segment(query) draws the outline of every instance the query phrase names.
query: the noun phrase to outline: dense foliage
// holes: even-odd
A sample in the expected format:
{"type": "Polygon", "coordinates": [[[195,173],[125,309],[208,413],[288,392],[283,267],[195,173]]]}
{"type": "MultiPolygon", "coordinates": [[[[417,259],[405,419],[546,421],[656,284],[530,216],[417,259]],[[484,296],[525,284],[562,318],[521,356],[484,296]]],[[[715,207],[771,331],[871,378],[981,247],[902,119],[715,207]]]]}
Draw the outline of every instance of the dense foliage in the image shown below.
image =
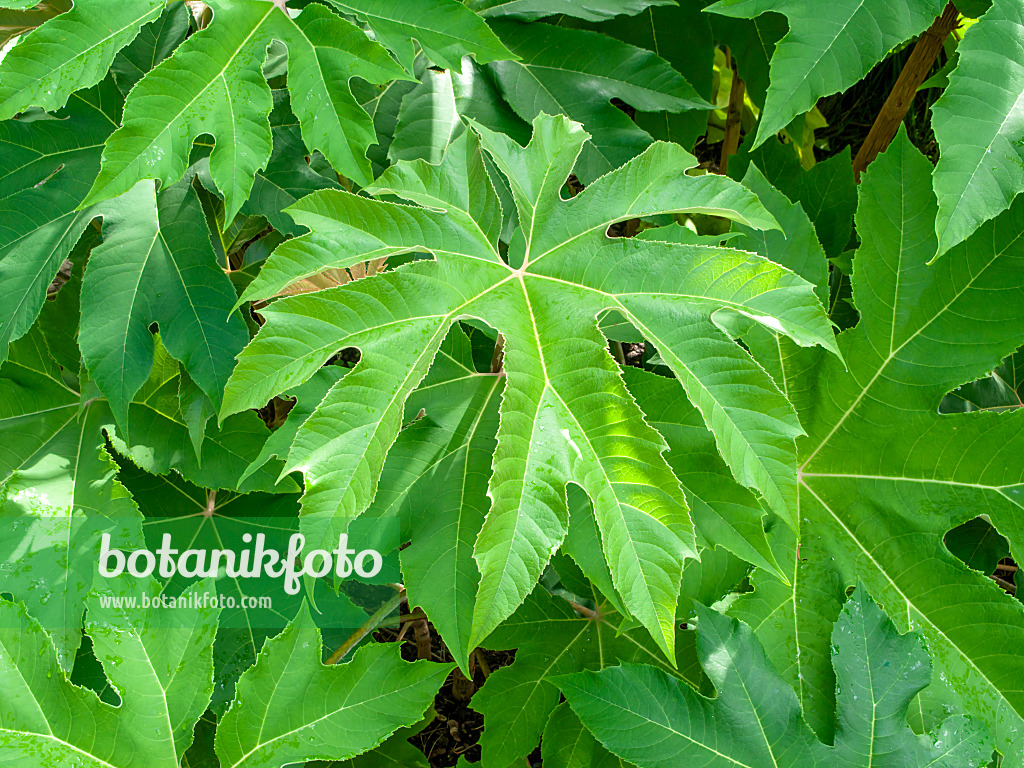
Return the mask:
{"type": "Polygon", "coordinates": [[[1013,0],[922,0],[415,0],[0,0],[0,765],[101,767],[346,765],[641,766],[1024,768],[1024,611],[1014,584],[1024,545],[1024,3],[1013,0]],[[373,542],[384,557],[380,574],[312,580],[270,614],[187,599],[246,592],[227,572],[108,580],[97,571],[104,532],[141,549],[165,529],[221,543],[250,527],[302,532],[307,549],[330,550],[342,535],[373,542]],[[865,112],[873,133],[890,122],[883,152],[856,165],[865,112]],[[922,65],[918,47],[948,16],[956,28],[922,65]],[[916,71],[917,96],[892,115],[892,98],[916,71]]]}

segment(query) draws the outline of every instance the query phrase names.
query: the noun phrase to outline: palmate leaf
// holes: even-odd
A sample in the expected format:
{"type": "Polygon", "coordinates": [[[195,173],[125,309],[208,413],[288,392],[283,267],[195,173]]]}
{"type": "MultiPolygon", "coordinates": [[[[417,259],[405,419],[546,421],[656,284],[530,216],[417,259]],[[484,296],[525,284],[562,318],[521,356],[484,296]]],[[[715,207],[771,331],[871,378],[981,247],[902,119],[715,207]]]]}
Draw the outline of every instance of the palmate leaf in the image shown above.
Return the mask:
{"type": "MultiPolygon", "coordinates": [[[[140,400],[132,404],[134,430],[125,440],[117,433],[109,406],[89,384],[81,394],[66,381],[69,376],[54,363],[42,331],[45,321],[13,345],[11,356],[0,371],[0,430],[4,437],[0,453],[0,514],[9,532],[0,545],[0,566],[5,590],[24,603],[51,637],[58,660],[69,671],[82,638],[83,601],[92,588],[99,547],[98,523],[104,520],[130,520],[135,514],[131,498],[114,476],[117,469],[105,449],[105,432],[117,450],[155,473],[176,472],[208,487],[240,487],[246,490],[275,490],[291,493],[299,489],[289,478],[277,483],[281,462],[275,462],[246,478],[238,478],[266,438],[266,429],[254,414],[242,414],[220,427],[208,426],[200,463],[177,409],[178,365],[158,346],[155,373],[140,392],[140,400]]],[[[43,320],[60,305],[49,304],[43,320]]]]}
{"type": "Polygon", "coordinates": [[[901,636],[882,611],[859,589],[851,597],[832,631],[832,663],[836,670],[838,701],[835,747],[818,742],[803,720],[797,700],[770,663],[749,627],[701,606],[699,612],[696,647],[705,671],[718,692],[714,699],[702,697],[682,682],[653,667],[629,664],[561,677],[556,681],[576,714],[603,744],[619,756],[643,768],[666,768],[683,764],[713,768],[809,768],[832,765],[848,768],[956,768],[981,764],[992,754],[989,740],[985,732],[963,715],[949,716],[933,734],[917,737],[906,723],[907,708],[914,695],[928,684],[932,671],[922,638],[912,634],[901,636]]]}
{"type": "MultiPolygon", "coordinates": [[[[240,493],[223,489],[215,492],[196,486],[175,474],[153,475],[138,468],[122,457],[119,461],[118,479],[130,493],[142,514],[142,529],[149,549],[157,549],[165,532],[189,548],[214,549],[228,547],[238,552],[244,545],[244,533],[257,529],[266,534],[268,548],[286,549],[289,536],[298,528],[298,495],[292,494],[240,493]]],[[[211,585],[224,602],[213,647],[215,689],[209,708],[219,717],[231,702],[239,674],[253,664],[265,640],[279,633],[301,611],[303,594],[287,595],[282,580],[267,581],[232,578],[222,571],[211,579],[211,585]],[[247,597],[269,598],[271,606],[245,602],[247,597]]],[[[317,606],[316,618],[338,634],[364,624],[368,613],[351,602],[344,590],[335,591],[319,580],[310,593],[317,606]]],[[[192,580],[176,576],[164,587],[172,593],[192,580]]]]}
{"type": "Polygon", "coordinates": [[[352,96],[348,81],[356,75],[375,84],[406,76],[382,46],[368,39],[363,31],[320,4],[311,4],[293,21],[274,4],[257,0],[218,0],[211,26],[189,37],[172,56],[149,73],[130,94],[121,127],[110,137],[103,154],[103,165],[86,202],[96,202],[122,194],[142,179],[153,178],[168,186],[179,180],[185,171],[193,141],[202,134],[210,133],[217,143],[210,156],[210,174],[225,198],[226,220],[231,221],[251,192],[256,171],[266,166],[273,144],[267,117],[272,107],[271,92],[260,69],[269,43],[277,39],[287,46],[293,109],[300,122],[304,141],[309,150],[320,150],[338,171],[364,184],[371,178],[365,149],[376,141],[371,120],[352,96]]]}
{"type": "Polygon", "coordinates": [[[527,24],[510,20],[498,20],[492,24],[502,40],[521,60],[496,62],[490,66],[506,100],[524,120],[533,120],[540,114],[563,114],[580,123],[594,136],[592,142],[585,146],[575,172],[583,183],[589,183],[642,152],[652,141],[651,136],[610,102],[615,97],[641,112],[703,110],[711,107],[685,79],[663,59],[651,52],[594,32],[537,23],[527,24]],[[610,72],[603,61],[615,61],[618,65],[610,72]]]}
{"type": "Polygon", "coordinates": [[[521,226],[513,236],[508,265],[495,248],[501,213],[484,169],[475,133],[468,132],[451,147],[442,166],[401,162],[382,176],[375,188],[429,207],[421,208],[385,203],[342,192],[316,192],[293,207],[292,214],[313,233],[280,246],[243,298],[265,298],[302,275],[407,251],[430,251],[435,258],[320,293],[280,300],[262,312],[268,321],[242,354],[226,390],[223,414],[263,405],[270,397],[305,380],[341,347],[358,346],[363,354],[357,368],[334,387],[296,435],[287,464],[307,476],[303,513],[310,532],[335,531],[371,503],[385,454],[397,435],[404,401],[422,378],[453,321],[477,316],[504,334],[506,382],[489,491],[493,504],[474,551],[481,573],[471,644],[478,643],[525,598],[567,531],[566,484],[579,484],[592,499],[616,589],[630,612],[670,651],[674,635],[674,608],[683,558],[694,555],[694,534],[680,486],[662,455],[666,444],[641,418],[597,329],[596,315],[615,308],[657,346],[700,411],[737,478],[765,494],[773,508],[793,522],[796,416],[767,376],[712,322],[711,313],[724,308],[789,334],[799,343],[832,346],[832,335],[809,284],[760,257],[737,251],[607,238],[606,228],[621,219],[674,211],[711,212],[765,228],[775,223],[749,192],[725,177],[684,175],[697,161],[676,145],[659,144],[567,202],[558,193],[588,136],[570,120],[540,116],[527,149],[478,126],[483,146],[510,182],[521,226]]]}
{"type": "Polygon", "coordinates": [[[971,235],[984,222],[1004,211],[1024,187],[1024,67],[1015,53],[1024,42],[1024,8],[1012,0],[996,0],[982,19],[968,30],[958,47],[959,63],[950,76],[948,86],[933,108],[933,126],[941,151],[933,182],[939,205],[936,227],[938,238],[938,254],[942,254],[971,235]]]}
{"type": "Polygon", "coordinates": [[[359,649],[349,662],[330,667],[321,663],[321,637],[306,606],[286,630],[265,644],[255,665],[240,677],[235,699],[217,728],[216,751],[222,768],[250,768],[280,766],[315,759],[347,759],[375,747],[398,728],[418,722],[453,665],[424,662],[407,663],[400,658],[398,644],[372,644],[359,649]]]}
{"type": "Polygon", "coordinates": [[[81,639],[82,603],[92,586],[93,567],[98,551],[98,541],[89,536],[90,515],[131,516],[133,504],[124,489],[113,479],[111,461],[103,449],[102,424],[109,421],[109,411],[103,401],[86,404],[62,379],[60,370],[50,357],[40,330],[36,328],[13,346],[11,358],[4,364],[0,378],[0,426],[4,439],[0,454],[0,512],[7,532],[0,549],[4,589],[26,605],[52,638],[58,662],[69,672],[81,639]]]}
{"type": "Polygon", "coordinates": [[[37,106],[51,112],[64,106],[73,91],[92,86],[104,79],[116,53],[134,39],[143,25],[159,17],[164,4],[163,0],[142,0],[111,4],[103,0],[78,0],[70,11],[50,20],[26,36],[0,61],[0,120],[7,120],[31,106],[37,106]]]}
{"type": "MultiPolygon", "coordinates": [[[[848,373],[827,360],[796,353],[785,374],[805,396],[796,400],[809,436],[799,441],[801,538],[809,541],[801,553],[825,579],[838,578],[843,587],[858,578],[872,591],[901,629],[918,628],[928,642],[937,667],[963,699],[969,713],[986,723],[1011,766],[1021,764],[1024,727],[1024,645],[1024,615],[1021,605],[952,555],[942,541],[947,531],[982,514],[1008,539],[1016,560],[1021,558],[1024,411],[941,414],[938,407],[948,391],[991,371],[1024,340],[1024,248],[1019,241],[1024,207],[1016,204],[931,268],[925,264],[935,253],[936,202],[928,184],[930,166],[902,132],[861,183],[857,224],[863,244],[854,259],[853,290],[861,323],[838,336],[848,373]]],[[[806,587],[826,595],[832,588],[817,580],[806,587]]]]}
{"type": "Polygon", "coordinates": [[[149,327],[156,322],[165,348],[180,362],[216,408],[236,357],[249,338],[242,318],[231,310],[236,294],[223,269],[217,265],[200,203],[190,183],[182,182],[157,194],[153,181],[142,181],[128,193],[95,208],[104,218],[104,242],[93,250],[82,287],[82,319],[79,341],[86,366],[99,389],[104,393],[122,429],[127,429],[129,405],[150,374],[154,358],[154,338],[149,327]]]}
{"type": "Polygon", "coordinates": [[[897,45],[924,31],[944,7],[942,0],[832,0],[826,14],[821,13],[821,5],[813,0],[720,0],[707,8],[709,12],[740,18],[753,18],[770,11],[785,15],[789,23],[789,32],[776,46],[771,60],[770,83],[754,146],[759,145],[788,125],[793,118],[811,109],[818,98],[845,90],[860,80],[897,45]]]}
{"type": "MultiPolygon", "coordinates": [[[[0,761],[16,765],[39,764],[81,766],[85,768],[130,768],[140,764],[175,768],[192,741],[195,724],[205,709],[213,686],[211,649],[218,609],[211,606],[157,609],[108,607],[102,604],[103,593],[89,597],[87,628],[93,640],[93,650],[122,703],[117,708],[99,700],[94,691],[71,684],[60,667],[48,636],[21,604],[0,601],[0,674],[6,699],[0,718],[4,736],[0,748],[0,761]]],[[[154,582],[148,579],[105,595],[129,599],[160,594],[154,582]]],[[[210,594],[202,583],[192,589],[195,594],[210,594]]]]}
{"type": "Polygon", "coordinates": [[[66,108],[58,113],[58,119],[27,122],[13,120],[0,123],[0,363],[6,358],[9,345],[28,331],[38,315],[46,296],[46,290],[63,262],[95,215],[90,209],[78,210],[98,169],[103,143],[116,126],[120,118],[122,99],[112,80],[108,79],[98,86],[74,95],[66,108]]]}

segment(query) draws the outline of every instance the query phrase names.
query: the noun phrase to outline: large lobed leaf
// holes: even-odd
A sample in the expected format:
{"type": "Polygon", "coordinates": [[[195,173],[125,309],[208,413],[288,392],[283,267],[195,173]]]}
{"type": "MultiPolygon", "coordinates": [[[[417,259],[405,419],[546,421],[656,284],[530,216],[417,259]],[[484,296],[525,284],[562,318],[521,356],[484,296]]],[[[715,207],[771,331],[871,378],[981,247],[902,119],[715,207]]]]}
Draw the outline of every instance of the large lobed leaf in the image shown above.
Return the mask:
{"type": "Polygon", "coordinates": [[[129,404],[150,375],[154,358],[154,338],[149,326],[158,324],[164,346],[182,364],[216,408],[236,357],[249,337],[239,313],[230,313],[236,295],[230,282],[216,263],[198,198],[190,183],[181,183],[157,194],[152,181],[143,181],[115,201],[98,206],[96,212],[104,217],[104,242],[93,250],[82,288],[82,319],[79,341],[85,363],[98,387],[106,396],[120,424],[127,430],[129,404]]]}
{"type": "MultiPolygon", "coordinates": [[[[4,735],[0,750],[0,759],[22,765],[41,761],[53,765],[74,765],[92,768],[128,768],[137,764],[177,767],[192,741],[195,724],[204,711],[213,688],[211,649],[218,611],[215,607],[160,609],[109,607],[103,603],[104,594],[90,596],[88,629],[92,637],[94,652],[122,703],[116,707],[100,700],[92,690],[71,684],[60,667],[48,635],[20,604],[0,601],[0,676],[6,696],[0,722],[4,735]]],[[[160,593],[153,581],[145,580],[129,591],[107,592],[106,597],[139,598],[160,593]]],[[[191,589],[197,595],[208,594],[202,583],[191,589]]]]}
{"type": "Polygon", "coordinates": [[[922,638],[913,634],[901,636],[882,611],[859,588],[847,604],[832,631],[832,663],[836,670],[838,705],[834,747],[819,742],[803,720],[797,700],[770,663],[749,627],[701,606],[697,627],[697,649],[703,667],[718,693],[714,699],[705,698],[680,681],[653,667],[627,664],[597,672],[585,672],[562,677],[557,681],[574,712],[605,746],[619,756],[643,768],[665,768],[681,764],[726,768],[809,768],[836,764],[848,768],[928,767],[945,768],[980,765],[992,752],[985,732],[962,715],[949,716],[933,734],[915,736],[906,721],[907,708],[914,695],[929,683],[932,672],[922,638]]]}
{"type": "Polygon", "coordinates": [[[333,667],[321,663],[322,638],[306,606],[286,630],[265,644],[255,665],[240,676],[234,701],[217,728],[216,749],[222,768],[253,768],[285,765],[315,759],[348,759],[376,746],[397,729],[418,722],[453,665],[424,662],[407,663],[400,658],[398,645],[373,644],[360,649],[349,662],[333,667]]]}
{"type": "Polygon", "coordinates": [[[340,172],[364,184],[371,178],[365,149],[376,141],[371,120],[352,95],[348,81],[356,75],[375,84],[406,76],[382,46],[368,39],[360,29],[320,4],[310,4],[294,21],[274,4],[258,0],[222,0],[213,4],[216,11],[213,24],[188,38],[173,55],[150,72],[130,94],[122,124],[106,144],[102,167],[86,202],[95,202],[128,192],[140,179],[153,178],[168,186],[182,177],[194,139],[208,132],[217,142],[209,160],[212,178],[224,196],[229,222],[251,193],[255,172],[267,165],[273,142],[267,117],[272,109],[271,92],[260,69],[269,43],[276,39],[287,45],[293,108],[299,118],[306,147],[321,151],[340,172]]]}
{"type": "Polygon", "coordinates": [[[262,312],[268,321],[241,357],[226,390],[223,414],[261,405],[274,395],[306,379],[340,348],[357,345],[363,353],[358,367],[335,386],[295,436],[288,468],[302,470],[308,482],[303,507],[307,529],[317,536],[340,529],[371,502],[387,449],[396,438],[404,401],[423,376],[453,320],[477,316],[504,334],[506,379],[490,486],[491,507],[474,552],[481,572],[471,643],[479,642],[525,598],[567,531],[566,484],[579,484],[592,499],[614,582],[627,607],[670,650],[681,561],[694,553],[693,530],[679,484],[662,455],[665,443],[636,410],[596,327],[596,315],[615,308],[657,345],[717,439],[719,448],[740,481],[761,491],[780,514],[794,521],[795,467],[792,439],[800,430],[792,409],[767,376],[711,320],[712,313],[723,308],[790,335],[799,343],[832,346],[832,333],[807,283],[762,258],[737,251],[607,238],[607,227],[622,219],[674,210],[722,214],[759,228],[775,225],[749,192],[725,178],[685,176],[695,159],[675,145],[659,144],[569,201],[558,195],[587,137],[568,120],[540,116],[527,149],[477,126],[483,147],[509,181],[522,228],[513,235],[508,265],[497,252],[500,211],[474,132],[462,135],[438,167],[419,161],[398,164],[379,179],[375,188],[429,207],[396,205],[341,192],[316,192],[291,210],[312,233],[281,246],[242,298],[267,298],[298,277],[409,251],[431,251],[436,258],[316,294],[280,300],[262,312]]]}
{"type": "MultiPolygon", "coordinates": [[[[863,244],[854,258],[853,298],[861,318],[858,325],[837,337],[849,370],[793,349],[779,375],[788,390],[802,393],[797,401],[808,436],[800,440],[800,590],[791,597],[797,607],[811,595],[827,614],[837,591],[859,579],[885,607],[900,629],[917,628],[928,641],[935,662],[970,712],[986,724],[1010,765],[1020,764],[1024,718],[1024,652],[1024,614],[1020,604],[954,557],[944,544],[945,532],[983,514],[1006,537],[1017,560],[1021,554],[1024,411],[941,414],[939,407],[948,391],[988,374],[1024,341],[1024,251],[1020,239],[1024,207],[1017,205],[989,223],[932,267],[926,266],[936,250],[935,223],[938,207],[928,183],[931,167],[902,132],[870,169],[861,185],[857,224],[863,244]]],[[[801,653],[802,675],[821,691],[824,642],[813,621],[771,622],[774,641],[801,653]]],[[[761,621],[786,601],[768,597],[745,616],[761,621]]],[[[828,702],[819,703],[818,724],[828,714],[828,702]]]]}

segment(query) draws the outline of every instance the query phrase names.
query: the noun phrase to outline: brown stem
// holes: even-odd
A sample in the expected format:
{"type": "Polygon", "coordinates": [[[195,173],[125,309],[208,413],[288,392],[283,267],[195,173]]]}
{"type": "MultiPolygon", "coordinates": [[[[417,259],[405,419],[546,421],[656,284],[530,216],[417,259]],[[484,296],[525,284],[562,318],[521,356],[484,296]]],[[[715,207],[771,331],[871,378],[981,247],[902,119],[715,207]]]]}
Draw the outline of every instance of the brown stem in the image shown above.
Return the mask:
{"type": "Polygon", "coordinates": [[[860,175],[879,153],[883,152],[895,135],[920,86],[930,70],[948,35],[957,24],[958,12],[952,0],[950,0],[943,12],[918,40],[914,48],[853,162],[854,179],[859,183],[860,175]]]}
{"type": "Polygon", "coordinates": [[[744,82],[738,75],[735,65],[727,48],[726,52],[727,66],[731,66],[733,71],[732,81],[719,166],[719,172],[723,175],[727,173],[729,156],[737,152],[739,144],[745,88],[744,82]]]}
{"type": "Polygon", "coordinates": [[[425,616],[421,619],[412,623],[417,652],[417,659],[422,660],[427,660],[431,659],[432,655],[431,641],[428,622],[425,616]]]}
{"type": "Polygon", "coordinates": [[[1004,590],[1013,595],[1016,591],[1016,585],[995,575],[989,577],[994,581],[1004,590]]]}
{"type": "Polygon", "coordinates": [[[474,649],[473,655],[485,679],[491,674],[491,670],[484,657],[483,652],[479,649],[474,649]]]}
{"type": "Polygon", "coordinates": [[[490,368],[491,373],[500,373],[503,368],[505,338],[503,334],[499,333],[495,345],[490,368]]]}
{"type": "Polygon", "coordinates": [[[597,612],[570,600],[566,601],[578,612],[589,619],[595,619],[599,616],[597,612]]]}

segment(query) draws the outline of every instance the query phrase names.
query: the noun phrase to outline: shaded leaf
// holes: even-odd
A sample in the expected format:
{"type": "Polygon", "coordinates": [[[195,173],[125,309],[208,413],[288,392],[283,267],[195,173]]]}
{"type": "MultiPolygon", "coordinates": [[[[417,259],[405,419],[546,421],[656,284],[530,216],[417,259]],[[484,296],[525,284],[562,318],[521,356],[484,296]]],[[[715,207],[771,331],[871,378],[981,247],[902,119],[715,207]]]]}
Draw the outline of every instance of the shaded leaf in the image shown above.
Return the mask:
{"type": "Polygon", "coordinates": [[[400,659],[398,645],[372,644],[359,649],[348,663],[328,667],[321,663],[321,637],[306,607],[282,633],[265,644],[254,667],[246,671],[239,680],[236,697],[217,728],[216,747],[222,768],[281,765],[312,759],[347,759],[373,748],[400,727],[411,725],[419,720],[453,665],[425,662],[409,663],[400,659]]]}

